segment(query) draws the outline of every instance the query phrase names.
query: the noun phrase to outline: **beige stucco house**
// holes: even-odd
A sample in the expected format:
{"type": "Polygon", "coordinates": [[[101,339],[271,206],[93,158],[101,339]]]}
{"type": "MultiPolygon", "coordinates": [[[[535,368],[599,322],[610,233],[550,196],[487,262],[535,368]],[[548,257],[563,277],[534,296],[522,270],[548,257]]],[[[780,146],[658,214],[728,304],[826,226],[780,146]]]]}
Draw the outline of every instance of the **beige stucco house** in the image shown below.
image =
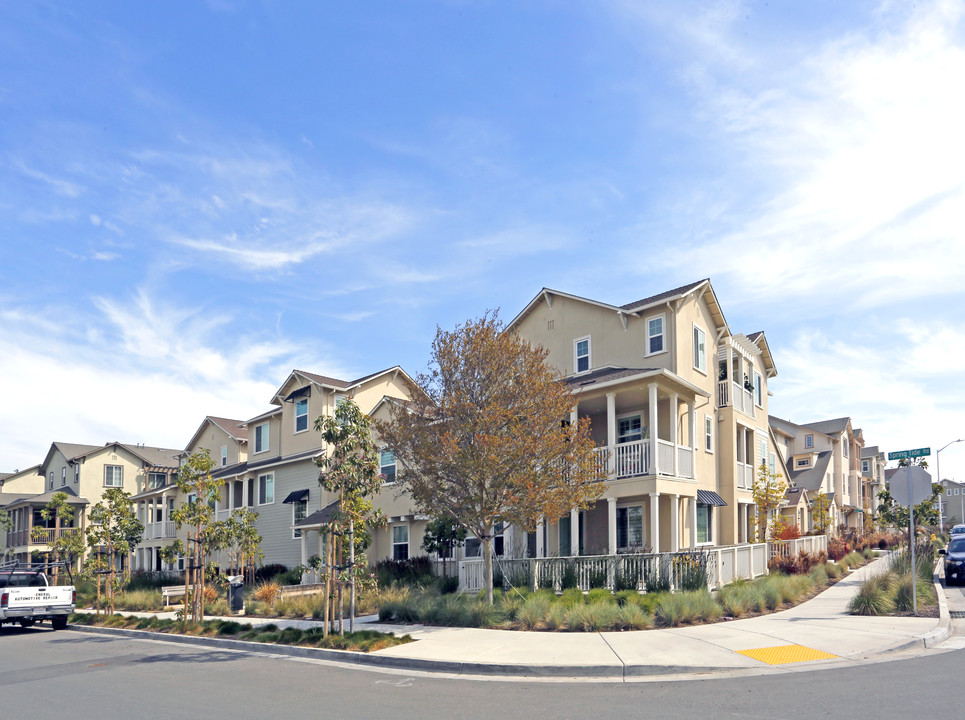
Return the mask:
{"type": "Polygon", "coordinates": [[[775,451],[767,425],[768,382],[777,374],[764,333],[732,334],[710,281],[706,279],[622,305],[614,305],[544,288],[507,327],[548,350],[548,362],[559,370],[576,397],[571,420],[588,417],[600,451],[600,474],[608,479],[602,497],[591,507],[546,525],[526,539],[528,556],[602,554],[632,551],[663,552],[706,545],[743,543],[752,539],[754,512],[751,492],[755,468],[775,451]]]}

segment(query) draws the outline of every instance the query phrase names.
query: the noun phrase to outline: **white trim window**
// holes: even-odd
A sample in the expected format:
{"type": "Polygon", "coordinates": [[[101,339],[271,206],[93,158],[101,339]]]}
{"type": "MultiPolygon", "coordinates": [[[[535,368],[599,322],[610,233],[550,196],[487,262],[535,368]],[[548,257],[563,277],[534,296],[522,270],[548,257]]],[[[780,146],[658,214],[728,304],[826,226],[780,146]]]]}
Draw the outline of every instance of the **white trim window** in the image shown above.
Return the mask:
{"type": "Polygon", "coordinates": [[[665,352],[665,314],[660,314],[647,319],[647,356],[665,352]]]}
{"type": "Polygon", "coordinates": [[[73,479],[74,484],[79,484],[80,466],[79,464],[75,464],[74,467],[74,481],[73,479]]]}
{"type": "Polygon", "coordinates": [[[754,396],[755,406],[763,408],[763,380],[761,374],[755,371],[753,374],[754,396]]]}
{"type": "Polygon", "coordinates": [[[65,486],[67,482],[67,470],[65,465],[62,469],[61,486],[65,486]]]}
{"type": "Polygon", "coordinates": [[[706,373],[707,369],[706,354],[706,332],[695,324],[693,327],[693,356],[694,368],[702,373],[706,373]]]}
{"type": "Polygon", "coordinates": [[[274,504],[274,477],[272,473],[269,473],[258,476],[258,505],[274,504]]]}
{"type": "Polygon", "coordinates": [[[591,367],[591,338],[589,336],[574,340],[574,369],[575,373],[581,373],[589,371],[591,367]]]}
{"type": "Polygon", "coordinates": [[[54,473],[51,469],[51,471],[49,471],[49,489],[52,490],[54,486],[54,473]]]}
{"type": "Polygon", "coordinates": [[[796,467],[800,468],[801,467],[808,467],[810,464],[810,458],[800,458],[796,460],[796,467]]]}
{"type": "Polygon", "coordinates": [[[805,448],[809,449],[813,448],[814,444],[813,439],[813,435],[806,435],[805,438],[805,448]]]}
{"type": "Polygon", "coordinates": [[[392,484],[396,482],[396,459],[394,453],[390,450],[384,449],[380,451],[380,473],[384,478],[384,484],[392,484]]]}
{"type": "Polygon", "coordinates": [[[696,534],[697,544],[709,544],[713,542],[713,507],[707,504],[697,503],[696,508],[696,534]]]}
{"type": "Polygon", "coordinates": [[[268,421],[255,426],[254,431],[254,454],[269,451],[269,441],[270,435],[268,421]]]}
{"type": "Polygon", "coordinates": [[[760,455],[759,453],[760,462],[755,465],[756,468],[761,464],[765,462],[765,458],[768,456],[767,451],[767,447],[766,440],[761,439],[759,443],[759,447],[760,455]]]}
{"type": "Polygon", "coordinates": [[[400,561],[407,560],[409,556],[409,527],[406,525],[394,525],[392,528],[392,556],[393,560],[400,561]]]}
{"type": "Polygon", "coordinates": [[[643,514],[641,504],[625,507],[618,507],[616,513],[616,523],[617,549],[625,551],[643,548],[643,514]]]}
{"type": "Polygon", "coordinates": [[[709,453],[713,453],[713,417],[710,415],[705,415],[705,451],[709,453]]]}
{"type": "Polygon", "coordinates": [[[150,472],[148,476],[148,489],[155,489],[160,488],[167,484],[167,474],[159,472],[150,472]]]}
{"type": "Polygon", "coordinates": [[[294,419],[294,432],[297,433],[303,432],[308,430],[308,398],[303,398],[296,399],[294,406],[295,410],[294,419]]]}
{"type": "MultiPolygon", "coordinates": [[[[504,537],[504,524],[498,523],[493,526],[492,545],[492,551],[495,556],[503,556],[505,548],[504,537]]],[[[464,557],[482,557],[482,543],[475,535],[468,535],[464,543],[464,557]]]]}
{"type": "Polygon", "coordinates": [[[861,468],[863,473],[868,473],[870,470],[870,461],[867,459],[862,459],[861,464],[861,468]]]}
{"type": "Polygon", "coordinates": [[[617,436],[616,440],[617,444],[622,444],[630,442],[643,440],[647,436],[646,429],[642,424],[641,414],[631,414],[617,418],[617,436]]]}
{"type": "MultiPolygon", "coordinates": [[[[307,515],[308,499],[298,500],[292,503],[293,525],[305,519],[307,515]]],[[[293,539],[300,539],[302,536],[303,530],[299,528],[293,528],[293,539]]]]}
{"type": "Polygon", "coordinates": [[[118,488],[123,487],[123,466],[117,465],[105,465],[104,486],[118,488]]]}
{"type": "Polygon", "coordinates": [[[223,467],[227,466],[228,462],[228,448],[226,444],[221,447],[221,466],[223,467]]]}

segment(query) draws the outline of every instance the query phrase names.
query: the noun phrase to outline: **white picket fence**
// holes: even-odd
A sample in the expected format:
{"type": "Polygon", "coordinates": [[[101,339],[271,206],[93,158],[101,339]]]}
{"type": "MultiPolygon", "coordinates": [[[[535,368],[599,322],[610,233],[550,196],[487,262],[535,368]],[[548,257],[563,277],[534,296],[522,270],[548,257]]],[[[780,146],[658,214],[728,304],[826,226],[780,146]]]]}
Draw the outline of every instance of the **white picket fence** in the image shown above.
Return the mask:
{"type": "MultiPolygon", "coordinates": [[[[634,583],[639,591],[645,589],[647,578],[667,577],[673,589],[680,588],[682,576],[695,560],[706,564],[708,588],[718,588],[740,577],[751,579],[767,574],[767,564],[770,556],[766,543],[729,546],[704,548],[673,553],[629,554],[513,559],[494,558],[494,568],[510,585],[532,588],[546,587],[561,590],[569,573],[575,574],[576,586],[585,591],[595,587],[615,588],[617,578],[634,583]]],[[[477,592],[484,587],[483,561],[480,557],[459,561],[459,589],[463,592],[477,592]]]]}

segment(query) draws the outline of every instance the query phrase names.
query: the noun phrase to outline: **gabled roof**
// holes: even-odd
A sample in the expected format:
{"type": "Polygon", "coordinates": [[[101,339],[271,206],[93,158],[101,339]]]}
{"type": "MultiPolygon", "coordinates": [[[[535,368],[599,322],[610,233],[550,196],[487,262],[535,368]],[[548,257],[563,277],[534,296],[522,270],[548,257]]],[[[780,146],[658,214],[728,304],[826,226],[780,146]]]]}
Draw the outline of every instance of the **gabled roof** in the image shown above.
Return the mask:
{"type": "Polygon", "coordinates": [[[329,524],[332,520],[338,508],[339,501],[337,500],[319,510],[312,513],[293,525],[293,528],[311,528],[329,524]]]}
{"type": "Polygon", "coordinates": [[[206,425],[210,424],[216,426],[227,434],[234,440],[240,443],[246,443],[248,435],[247,425],[245,421],[225,418],[214,416],[206,416],[185,447],[185,449],[192,447],[198,440],[202,434],[206,425]]]}
{"type": "Polygon", "coordinates": [[[510,329],[516,325],[523,319],[542,301],[552,302],[551,297],[557,296],[596,306],[616,313],[622,316],[635,315],[657,305],[661,305],[699,291],[709,294],[707,302],[719,326],[730,332],[709,279],[705,279],[691,283],[632,302],[618,306],[559,291],[544,287],[505,328],[510,329]]]}
{"type": "Polygon", "coordinates": [[[867,446],[862,448],[861,454],[861,458],[871,458],[876,456],[880,453],[879,446],[875,445],[876,446],[867,446]]]}
{"type": "Polygon", "coordinates": [[[802,426],[796,424],[790,421],[772,415],[768,415],[768,420],[769,426],[776,432],[794,438],[796,437],[799,431],[803,429],[802,426]]]}
{"type": "Polygon", "coordinates": [[[284,391],[293,378],[312,383],[319,387],[339,391],[348,391],[357,388],[382,376],[390,374],[402,374],[409,382],[413,381],[400,366],[396,365],[349,381],[334,378],[296,369],[292,371],[282,384],[270,402],[274,405],[281,405],[287,395],[284,391]]]}
{"type": "Polygon", "coordinates": [[[827,435],[832,435],[847,430],[850,421],[850,417],[842,417],[829,420],[815,422],[802,424],[802,427],[817,431],[827,435]]]}
{"type": "Polygon", "coordinates": [[[58,442],[54,441],[51,445],[47,453],[43,462],[38,468],[45,467],[50,461],[55,450],[59,451],[68,461],[76,460],[104,446],[58,442]]]}
{"type": "Polygon", "coordinates": [[[793,468],[789,468],[790,479],[796,487],[800,487],[806,490],[810,493],[815,493],[819,492],[827,472],[828,465],[831,459],[831,451],[823,451],[819,453],[810,467],[797,470],[793,468]]]}
{"type": "Polygon", "coordinates": [[[176,468],[180,465],[178,459],[181,454],[181,450],[168,448],[160,448],[141,445],[133,445],[118,443],[114,444],[125,449],[129,452],[140,458],[147,466],[161,468],[176,468]]]}
{"type": "Polygon", "coordinates": [[[760,349],[767,373],[768,377],[774,377],[778,374],[764,331],[758,331],[753,333],[748,334],[747,338],[756,345],[760,349]]]}

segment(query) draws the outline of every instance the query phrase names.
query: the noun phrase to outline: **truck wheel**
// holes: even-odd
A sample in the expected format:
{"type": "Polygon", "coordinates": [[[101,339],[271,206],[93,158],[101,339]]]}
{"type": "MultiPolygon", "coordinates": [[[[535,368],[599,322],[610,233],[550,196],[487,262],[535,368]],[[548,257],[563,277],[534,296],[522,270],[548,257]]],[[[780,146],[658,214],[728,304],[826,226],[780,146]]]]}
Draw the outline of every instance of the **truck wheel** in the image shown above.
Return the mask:
{"type": "Polygon", "coordinates": [[[23,619],[18,621],[22,628],[29,628],[33,626],[35,622],[34,619],[23,619]]]}
{"type": "Polygon", "coordinates": [[[68,619],[66,615],[59,615],[51,618],[51,623],[53,630],[62,630],[66,628],[68,623],[67,621],[68,619]]]}

